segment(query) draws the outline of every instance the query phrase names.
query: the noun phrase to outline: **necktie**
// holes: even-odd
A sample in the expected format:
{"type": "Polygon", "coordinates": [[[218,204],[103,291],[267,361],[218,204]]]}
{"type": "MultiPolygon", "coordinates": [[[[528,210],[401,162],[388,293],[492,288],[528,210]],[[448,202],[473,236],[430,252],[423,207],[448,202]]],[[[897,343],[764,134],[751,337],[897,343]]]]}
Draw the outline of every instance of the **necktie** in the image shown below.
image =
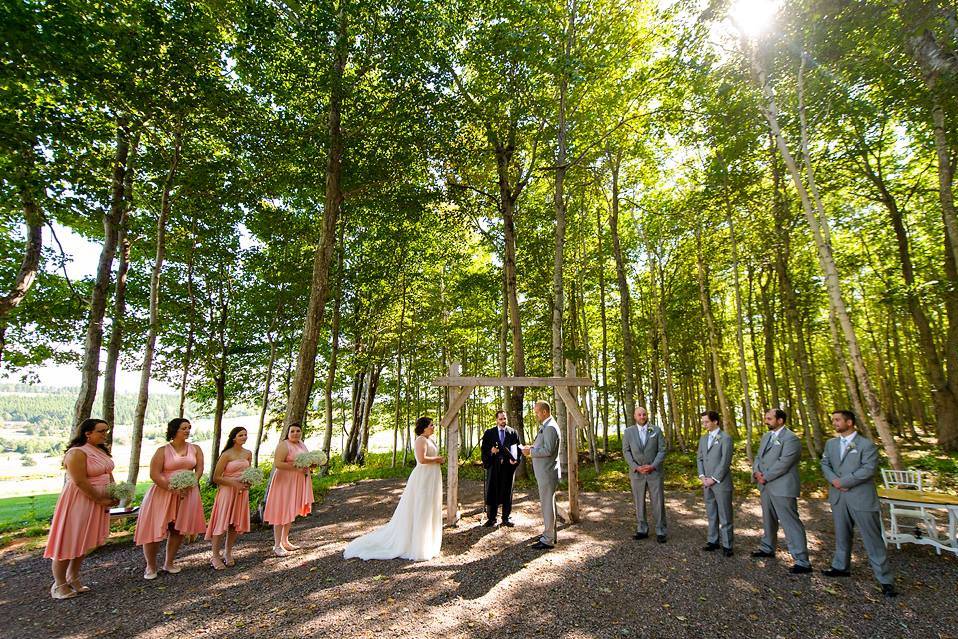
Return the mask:
{"type": "Polygon", "coordinates": [[[641,443],[643,447],[646,445],[647,437],[647,432],[645,428],[644,427],[639,429],[641,443]]]}
{"type": "Polygon", "coordinates": [[[500,445],[501,447],[504,443],[504,429],[499,429],[499,437],[500,445]]]}
{"type": "Polygon", "coordinates": [[[714,435],[710,435],[708,443],[708,450],[712,449],[711,448],[714,444],[716,440],[716,436],[714,435]]]}
{"type": "Polygon", "coordinates": [[[844,438],[840,438],[840,455],[842,460],[844,459],[847,451],[848,441],[844,438]]]}

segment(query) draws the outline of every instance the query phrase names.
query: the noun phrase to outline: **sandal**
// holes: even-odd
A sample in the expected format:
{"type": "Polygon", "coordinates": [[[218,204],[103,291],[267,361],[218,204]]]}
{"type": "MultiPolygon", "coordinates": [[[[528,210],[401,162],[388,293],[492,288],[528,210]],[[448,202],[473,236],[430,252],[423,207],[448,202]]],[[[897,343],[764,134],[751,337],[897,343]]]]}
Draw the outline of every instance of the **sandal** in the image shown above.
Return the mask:
{"type": "Polygon", "coordinates": [[[90,591],[89,587],[80,583],[79,578],[75,579],[66,581],[74,591],[78,593],[84,593],[90,591]]]}
{"type": "Polygon", "coordinates": [[[226,564],[223,561],[219,556],[214,556],[211,560],[211,564],[214,570],[222,570],[226,568],[226,564]]]}
{"type": "Polygon", "coordinates": [[[278,557],[284,557],[288,555],[286,549],[280,546],[273,546],[273,553],[278,557]]]}
{"type": "Polygon", "coordinates": [[[52,599],[68,599],[76,597],[77,593],[72,589],[68,582],[58,586],[54,583],[51,587],[50,592],[52,599]],[[63,592],[64,587],[68,592],[63,592]]]}

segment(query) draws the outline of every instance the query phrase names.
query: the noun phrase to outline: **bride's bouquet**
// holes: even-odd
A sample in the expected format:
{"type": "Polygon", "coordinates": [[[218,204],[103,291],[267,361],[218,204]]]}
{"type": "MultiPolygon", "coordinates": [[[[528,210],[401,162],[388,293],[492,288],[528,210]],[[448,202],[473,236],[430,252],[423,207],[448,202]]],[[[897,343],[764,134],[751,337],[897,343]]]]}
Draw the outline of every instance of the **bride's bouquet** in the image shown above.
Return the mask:
{"type": "Polygon", "coordinates": [[[193,471],[184,470],[174,473],[168,480],[170,490],[176,491],[180,490],[189,489],[197,486],[197,481],[195,473],[193,471]]]}
{"type": "Polygon", "coordinates": [[[263,472],[261,469],[251,466],[243,471],[239,478],[239,481],[248,485],[249,486],[258,485],[264,482],[265,477],[263,472]]]}
{"type": "Polygon", "coordinates": [[[132,501],[135,496],[135,485],[129,482],[111,482],[107,487],[107,494],[113,499],[128,504],[132,501]]]}
{"type": "Polygon", "coordinates": [[[318,451],[310,451],[302,453],[296,456],[293,463],[296,468],[303,469],[311,467],[316,467],[325,465],[328,460],[326,454],[320,450],[318,451]]]}

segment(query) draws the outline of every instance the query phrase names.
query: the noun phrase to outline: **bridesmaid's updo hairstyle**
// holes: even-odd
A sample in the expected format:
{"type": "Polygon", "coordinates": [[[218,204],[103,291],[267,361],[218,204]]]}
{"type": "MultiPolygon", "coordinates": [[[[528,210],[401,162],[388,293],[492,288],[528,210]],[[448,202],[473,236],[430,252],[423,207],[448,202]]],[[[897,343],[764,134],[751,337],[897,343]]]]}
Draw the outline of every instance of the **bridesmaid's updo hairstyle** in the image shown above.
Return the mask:
{"type": "MultiPolygon", "coordinates": [[[[94,431],[97,425],[102,423],[107,424],[105,420],[97,418],[88,418],[82,422],[78,427],[75,435],[70,441],[66,449],[77,447],[81,447],[88,443],[86,435],[94,431]]],[[[97,446],[109,455],[110,451],[104,444],[97,446]]]]}
{"type": "Polygon", "coordinates": [[[422,435],[426,428],[427,428],[433,423],[433,419],[429,417],[423,416],[418,418],[415,425],[415,432],[416,436],[422,435]]]}
{"type": "Polygon", "coordinates": [[[182,424],[190,422],[190,420],[179,417],[173,419],[168,422],[166,432],[166,441],[171,441],[174,439],[182,424]]]}
{"type": "Polygon", "coordinates": [[[288,440],[289,436],[289,431],[293,428],[299,428],[302,432],[302,427],[300,422],[293,422],[286,427],[283,432],[282,440],[288,440]]]}

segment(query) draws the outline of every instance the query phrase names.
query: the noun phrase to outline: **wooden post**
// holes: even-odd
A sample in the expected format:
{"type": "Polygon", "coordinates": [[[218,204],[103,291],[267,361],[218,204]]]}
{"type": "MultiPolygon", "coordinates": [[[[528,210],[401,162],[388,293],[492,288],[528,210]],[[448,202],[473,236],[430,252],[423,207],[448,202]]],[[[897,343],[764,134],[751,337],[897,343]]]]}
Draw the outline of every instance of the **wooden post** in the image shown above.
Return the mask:
{"type": "MultiPolygon", "coordinates": [[[[567,409],[566,444],[568,470],[567,475],[569,499],[569,519],[573,522],[579,522],[578,458],[577,435],[576,429],[577,421],[584,429],[586,425],[577,404],[577,393],[575,387],[565,387],[557,386],[556,390],[567,409]]],[[[568,377],[575,378],[576,374],[574,363],[566,360],[566,368],[568,377]]]]}
{"type": "MultiPolygon", "coordinates": [[[[473,388],[465,386],[454,400],[452,395],[453,391],[452,387],[447,387],[448,409],[440,425],[446,427],[447,467],[447,506],[446,525],[453,526],[458,522],[459,516],[458,483],[458,457],[459,447],[458,412],[473,388]]],[[[458,362],[450,364],[449,375],[452,377],[461,375],[461,366],[458,362]]]]}

